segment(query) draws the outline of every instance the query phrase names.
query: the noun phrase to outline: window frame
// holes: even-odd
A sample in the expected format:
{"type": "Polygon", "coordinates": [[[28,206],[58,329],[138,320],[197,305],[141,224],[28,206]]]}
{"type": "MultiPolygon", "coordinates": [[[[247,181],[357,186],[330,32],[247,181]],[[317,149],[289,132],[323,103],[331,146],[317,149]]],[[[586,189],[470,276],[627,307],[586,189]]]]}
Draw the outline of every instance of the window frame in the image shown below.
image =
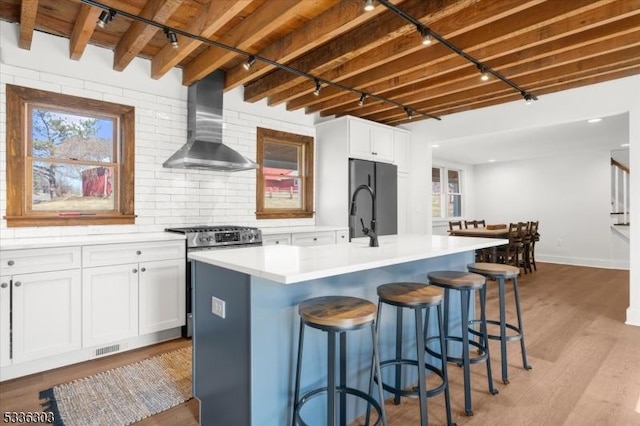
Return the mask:
{"type": "MultiPolygon", "coordinates": [[[[464,171],[458,168],[432,165],[432,175],[433,173],[433,168],[439,170],[441,187],[440,200],[440,209],[441,213],[440,216],[433,216],[434,219],[452,219],[464,217],[464,194],[463,187],[464,189],[463,181],[464,171]],[[448,198],[457,195],[460,197],[460,216],[449,216],[448,211],[448,198]],[[458,173],[458,186],[459,192],[450,192],[449,187],[449,171],[454,171],[458,173]]],[[[432,185],[431,198],[435,196],[432,185]]]]}
{"type": "Polygon", "coordinates": [[[56,226],[131,224],[135,223],[134,202],[134,187],[135,107],[90,99],[7,84],[6,89],[7,150],[6,155],[7,210],[5,218],[9,227],[56,226]],[[27,169],[31,137],[28,133],[32,125],[30,112],[33,107],[44,108],[50,105],[52,110],[63,111],[79,115],[113,116],[120,127],[115,129],[120,140],[119,152],[117,152],[116,164],[118,180],[114,193],[114,212],[99,211],[91,212],[32,211],[27,208],[31,203],[31,188],[26,186],[33,178],[33,169],[27,169]]]}
{"type": "Polygon", "coordinates": [[[257,127],[257,162],[259,166],[256,173],[256,219],[307,218],[313,217],[314,165],[314,137],[257,127]],[[299,164],[300,194],[302,198],[300,208],[292,209],[285,209],[265,208],[264,150],[265,142],[272,142],[293,145],[300,148],[302,159],[299,164]]]}

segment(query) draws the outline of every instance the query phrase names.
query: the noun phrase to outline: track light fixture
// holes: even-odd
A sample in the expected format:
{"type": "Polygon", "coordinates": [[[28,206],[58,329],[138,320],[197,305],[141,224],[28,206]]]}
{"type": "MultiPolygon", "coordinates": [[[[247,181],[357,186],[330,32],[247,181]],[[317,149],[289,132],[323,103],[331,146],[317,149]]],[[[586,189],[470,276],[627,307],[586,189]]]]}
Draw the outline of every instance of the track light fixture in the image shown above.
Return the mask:
{"type": "Polygon", "coordinates": [[[373,0],[365,0],[364,10],[367,11],[372,11],[374,8],[373,0]]]}
{"type": "Polygon", "coordinates": [[[244,69],[248,71],[253,65],[256,61],[256,59],[254,55],[250,55],[248,59],[243,65],[244,69]]]}
{"type": "MultiPolygon", "coordinates": [[[[213,46],[248,58],[247,62],[243,65],[247,70],[257,60],[271,66],[298,76],[312,80],[315,84],[314,95],[319,96],[322,87],[320,79],[309,73],[276,61],[263,56],[255,55],[236,47],[224,44],[180,29],[168,27],[151,19],[149,19],[133,14],[121,9],[114,9],[105,4],[101,1],[93,0],[78,0],[82,3],[90,6],[99,8],[103,10],[100,16],[98,23],[102,22],[102,26],[112,20],[117,13],[129,19],[163,30],[169,39],[173,42],[171,34],[175,37],[177,42],[177,34],[192,40],[196,40],[206,45],[213,46]]],[[[405,111],[411,111],[407,114],[411,117],[416,113],[424,117],[441,120],[440,117],[424,112],[411,109],[400,103],[386,97],[369,93],[365,93],[361,91],[334,81],[323,79],[322,83],[328,86],[347,92],[355,94],[360,96],[359,104],[362,105],[367,97],[393,106],[405,111]]],[[[373,8],[374,0],[366,0],[365,6],[369,5],[373,8]]],[[[386,5],[386,0],[376,0],[380,3],[386,5]]]]}
{"type": "Polygon", "coordinates": [[[164,30],[165,34],[169,40],[173,48],[176,49],[178,48],[178,41],[177,36],[175,32],[165,28],[164,30]]]}
{"type": "Polygon", "coordinates": [[[477,66],[481,74],[481,75],[480,79],[483,81],[488,81],[489,79],[489,74],[486,69],[482,64],[478,64],[477,66]]]}
{"type": "Polygon", "coordinates": [[[101,28],[105,28],[106,25],[115,17],[116,13],[113,9],[109,9],[109,11],[103,10],[101,13],[97,22],[97,26],[101,28]]]}
{"type": "Polygon", "coordinates": [[[322,87],[319,80],[317,78],[313,80],[315,81],[315,89],[313,93],[315,96],[319,96],[320,93],[322,89],[322,87]]]}
{"type": "Polygon", "coordinates": [[[527,105],[531,104],[533,101],[537,101],[538,100],[536,96],[530,93],[522,91],[521,94],[523,97],[527,105]]]}
{"type": "Polygon", "coordinates": [[[431,30],[429,28],[422,26],[418,26],[417,28],[420,35],[422,39],[422,43],[423,45],[427,45],[431,44],[432,40],[431,30]]]}
{"type": "Polygon", "coordinates": [[[404,108],[404,109],[408,119],[411,120],[413,117],[413,110],[411,108],[407,107],[404,108]]]}

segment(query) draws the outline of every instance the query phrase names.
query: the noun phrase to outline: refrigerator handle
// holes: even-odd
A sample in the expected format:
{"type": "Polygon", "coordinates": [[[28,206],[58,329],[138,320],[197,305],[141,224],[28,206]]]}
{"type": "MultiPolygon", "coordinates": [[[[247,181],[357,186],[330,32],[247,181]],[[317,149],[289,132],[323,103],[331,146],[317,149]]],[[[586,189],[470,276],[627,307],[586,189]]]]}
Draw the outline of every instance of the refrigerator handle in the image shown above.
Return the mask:
{"type": "Polygon", "coordinates": [[[371,176],[369,173],[367,176],[368,182],[368,186],[371,187],[371,176]]]}

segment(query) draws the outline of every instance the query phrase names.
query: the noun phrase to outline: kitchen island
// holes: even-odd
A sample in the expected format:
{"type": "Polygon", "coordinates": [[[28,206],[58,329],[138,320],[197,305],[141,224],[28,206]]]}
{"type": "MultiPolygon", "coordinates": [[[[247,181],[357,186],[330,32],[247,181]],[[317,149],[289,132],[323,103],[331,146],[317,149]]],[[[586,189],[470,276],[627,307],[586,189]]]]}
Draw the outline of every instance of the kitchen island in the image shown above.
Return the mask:
{"type": "MultiPolygon", "coordinates": [[[[296,307],[301,301],[314,297],[329,295],[348,295],[377,301],[376,288],[380,284],[399,281],[426,282],[426,273],[435,270],[466,270],[466,265],[474,261],[474,250],[505,244],[508,240],[420,235],[396,235],[380,237],[380,247],[368,247],[368,238],[347,244],[306,247],[290,246],[268,246],[197,252],[188,255],[193,261],[194,293],[193,375],[194,395],[200,402],[200,425],[279,426],[291,423],[292,400],[299,321],[296,307]]],[[[326,334],[309,328],[305,335],[305,343],[301,391],[324,385],[326,373],[326,334]]],[[[365,332],[350,333],[347,352],[348,368],[347,384],[363,389],[367,388],[371,351],[370,334],[365,332]]],[[[380,342],[382,360],[390,357],[394,346],[395,312],[385,310],[381,319],[380,342]]],[[[309,421],[324,423],[324,398],[318,398],[305,406],[301,416],[309,421]]],[[[347,414],[350,421],[365,412],[365,404],[351,404],[347,414]]],[[[451,329],[459,322],[458,304],[451,304],[451,329]]],[[[407,343],[411,341],[412,320],[407,316],[404,322],[407,343]]],[[[407,371],[406,380],[411,381],[413,372],[407,371]]]]}

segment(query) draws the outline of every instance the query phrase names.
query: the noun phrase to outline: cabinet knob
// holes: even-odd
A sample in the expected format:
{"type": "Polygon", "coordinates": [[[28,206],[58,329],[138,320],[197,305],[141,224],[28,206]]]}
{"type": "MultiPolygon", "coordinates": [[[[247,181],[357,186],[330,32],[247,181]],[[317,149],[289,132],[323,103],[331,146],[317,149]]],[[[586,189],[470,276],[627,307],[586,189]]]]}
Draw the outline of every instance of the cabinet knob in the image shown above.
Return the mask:
{"type": "Polygon", "coordinates": [[[139,250],[137,251],[136,252],[137,255],[141,255],[141,251],[139,250]]]}
{"type": "Polygon", "coordinates": [[[12,266],[16,263],[12,260],[10,260],[7,262],[8,266],[12,266]]]}
{"type": "Polygon", "coordinates": [[[317,237],[315,237],[314,236],[313,241],[317,241],[317,237]]]}
{"type": "Polygon", "coordinates": [[[279,240],[277,240],[276,239],[275,244],[279,244],[279,240]]]}
{"type": "Polygon", "coordinates": [[[146,270],[145,266],[144,268],[143,266],[141,269],[141,272],[145,272],[146,270]]]}
{"type": "Polygon", "coordinates": [[[8,287],[8,283],[3,282],[3,283],[0,284],[0,288],[6,288],[8,287]]]}
{"type": "Polygon", "coordinates": [[[15,287],[19,287],[23,284],[19,281],[16,281],[14,284],[15,287]]]}
{"type": "Polygon", "coordinates": [[[133,273],[137,273],[138,271],[135,267],[132,271],[133,273]]]}

